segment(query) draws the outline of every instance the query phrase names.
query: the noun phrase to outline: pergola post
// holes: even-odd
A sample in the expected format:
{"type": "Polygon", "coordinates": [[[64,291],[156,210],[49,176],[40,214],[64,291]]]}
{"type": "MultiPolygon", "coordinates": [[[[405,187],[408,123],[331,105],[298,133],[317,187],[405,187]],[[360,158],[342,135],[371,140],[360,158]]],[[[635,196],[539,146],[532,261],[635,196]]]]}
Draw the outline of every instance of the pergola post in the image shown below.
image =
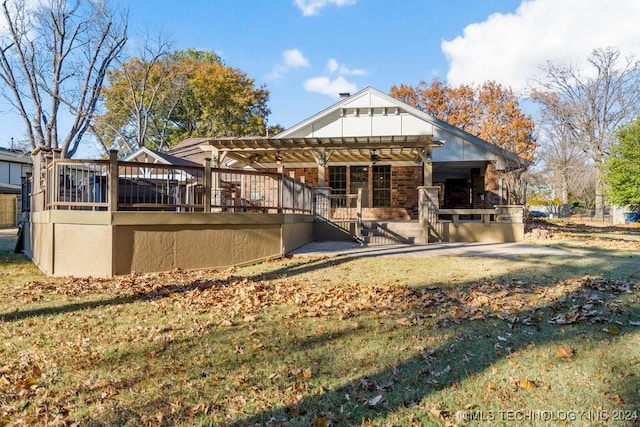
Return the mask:
{"type": "Polygon", "coordinates": [[[428,161],[430,162],[424,162],[423,165],[423,185],[429,187],[433,185],[433,167],[432,162],[428,161]]]}
{"type": "Polygon", "coordinates": [[[326,182],[326,177],[325,179],[326,173],[326,166],[318,164],[318,186],[320,187],[324,187],[326,182]]]}

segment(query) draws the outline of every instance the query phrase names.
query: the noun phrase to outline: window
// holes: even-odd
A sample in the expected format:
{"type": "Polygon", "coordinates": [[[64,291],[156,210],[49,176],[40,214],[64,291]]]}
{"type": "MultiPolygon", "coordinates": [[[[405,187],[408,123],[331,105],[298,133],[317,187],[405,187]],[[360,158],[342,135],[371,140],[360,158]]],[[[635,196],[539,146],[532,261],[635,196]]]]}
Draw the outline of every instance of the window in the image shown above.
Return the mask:
{"type": "Polygon", "coordinates": [[[329,177],[328,182],[333,194],[339,194],[343,195],[347,194],[347,166],[328,166],[329,177]]]}
{"type": "Polygon", "coordinates": [[[373,192],[373,207],[391,207],[391,166],[387,165],[381,165],[379,166],[373,165],[373,184],[372,188],[373,192]]]}
{"type": "MultiPolygon", "coordinates": [[[[332,194],[337,195],[347,195],[347,166],[329,166],[328,169],[329,176],[328,181],[332,194]]],[[[338,207],[343,207],[346,202],[346,198],[331,198],[331,207],[335,208],[338,207]]]]}

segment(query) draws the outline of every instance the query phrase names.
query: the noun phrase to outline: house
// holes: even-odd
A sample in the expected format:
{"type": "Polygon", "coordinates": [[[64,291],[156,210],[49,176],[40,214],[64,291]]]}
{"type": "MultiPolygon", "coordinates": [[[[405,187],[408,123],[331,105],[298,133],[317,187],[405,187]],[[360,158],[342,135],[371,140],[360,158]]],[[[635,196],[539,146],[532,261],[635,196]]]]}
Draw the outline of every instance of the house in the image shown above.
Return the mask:
{"type": "Polygon", "coordinates": [[[10,226],[16,226],[18,215],[21,210],[21,196],[22,180],[32,171],[32,162],[30,153],[26,153],[20,150],[11,149],[0,147],[0,227],[10,226]]]}
{"type": "Polygon", "coordinates": [[[396,241],[411,243],[452,242],[510,242],[524,239],[523,207],[506,205],[507,185],[500,173],[528,166],[526,161],[371,88],[366,88],[275,136],[196,138],[185,140],[167,154],[143,148],[122,162],[114,150],[107,160],[63,159],[56,150],[37,150],[33,153],[35,174],[30,181],[30,209],[24,236],[24,251],[46,274],[108,276],[175,269],[218,268],[278,258],[313,240],[354,239],[369,243],[396,241]]]}
{"type": "Polygon", "coordinates": [[[273,137],[193,138],[183,141],[170,151],[171,155],[201,163],[206,156],[218,164],[224,163],[227,167],[250,167],[280,172],[312,183],[317,188],[330,188],[333,208],[349,202],[339,200],[339,196],[354,195],[361,191],[361,221],[369,221],[369,226],[387,228],[398,221],[418,221],[420,217],[419,188],[430,188],[433,200],[443,218],[460,219],[457,209],[477,210],[462,218],[479,218],[486,210],[509,203],[508,184],[501,172],[528,167],[527,161],[507,151],[433,117],[369,86],[353,95],[343,94],[339,102],[273,137]]]}

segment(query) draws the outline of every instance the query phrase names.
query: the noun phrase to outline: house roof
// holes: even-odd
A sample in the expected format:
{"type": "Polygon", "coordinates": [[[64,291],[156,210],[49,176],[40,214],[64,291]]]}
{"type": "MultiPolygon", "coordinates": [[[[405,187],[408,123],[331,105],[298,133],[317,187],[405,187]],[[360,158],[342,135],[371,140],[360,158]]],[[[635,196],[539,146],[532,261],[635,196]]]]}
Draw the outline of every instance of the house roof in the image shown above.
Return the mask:
{"type": "Polygon", "coordinates": [[[21,187],[20,185],[16,185],[4,183],[0,183],[0,194],[20,194],[21,192],[21,187]]]}
{"type": "Polygon", "coordinates": [[[414,164],[432,155],[432,162],[471,161],[496,161],[504,167],[527,165],[526,160],[404,103],[369,86],[273,137],[258,136],[211,138],[191,138],[183,141],[170,151],[172,155],[193,160],[217,156],[234,159],[245,164],[257,164],[264,167],[274,167],[281,162],[290,167],[306,167],[327,161],[334,164],[370,163],[375,153],[381,161],[414,164]]]}
{"type": "Polygon", "coordinates": [[[0,147],[0,161],[4,161],[16,163],[27,164],[32,164],[32,158],[30,152],[24,152],[19,150],[11,149],[0,147]]]}
{"type": "Polygon", "coordinates": [[[179,166],[187,166],[194,167],[202,166],[202,163],[197,163],[185,158],[175,156],[165,152],[162,152],[150,149],[146,147],[142,147],[137,151],[128,156],[125,160],[128,161],[149,162],[150,158],[155,163],[169,164],[179,166]]]}

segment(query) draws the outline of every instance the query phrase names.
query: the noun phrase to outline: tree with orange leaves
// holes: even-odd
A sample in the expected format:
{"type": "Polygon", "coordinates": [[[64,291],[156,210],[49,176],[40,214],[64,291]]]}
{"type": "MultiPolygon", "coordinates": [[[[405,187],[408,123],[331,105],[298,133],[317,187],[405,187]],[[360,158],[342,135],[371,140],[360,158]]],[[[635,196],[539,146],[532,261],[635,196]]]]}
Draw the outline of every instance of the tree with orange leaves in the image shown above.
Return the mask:
{"type": "Polygon", "coordinates": [[[422,81],[416,86],[402,85],[392,87],[390,91],[391,96],[452,125],[498,146],[527,160],[533,160],[536,143],[533,136],[534,124],[533,120],[522,112],[517,98],[511,89],[494,82],[487,82],[476,88],[466,85],[450,87],[440,80],[436,79],[429,83],[422,81]]]}

